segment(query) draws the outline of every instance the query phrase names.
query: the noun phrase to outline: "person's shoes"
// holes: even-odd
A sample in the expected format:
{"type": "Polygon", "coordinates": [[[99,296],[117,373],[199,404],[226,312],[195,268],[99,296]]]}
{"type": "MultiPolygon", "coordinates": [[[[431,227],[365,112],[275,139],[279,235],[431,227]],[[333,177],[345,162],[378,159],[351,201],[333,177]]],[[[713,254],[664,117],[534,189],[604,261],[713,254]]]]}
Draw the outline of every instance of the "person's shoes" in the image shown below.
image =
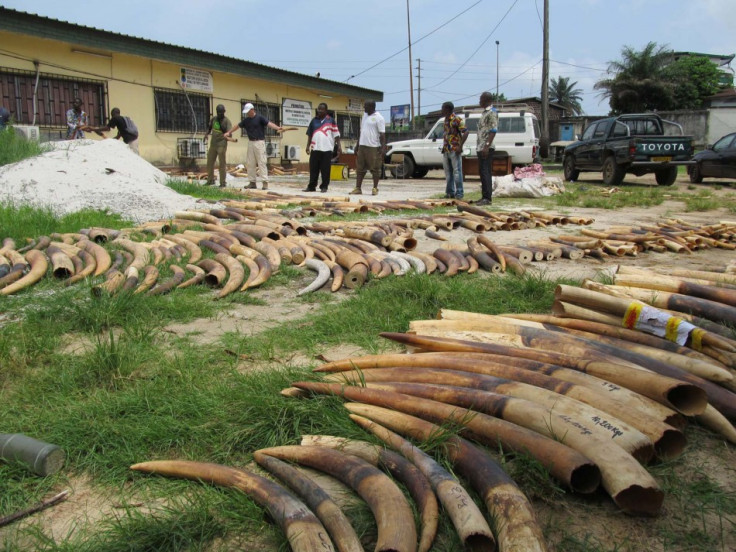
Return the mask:
{"type": "Polygon", "coordinates": [[[374,187],[372,190],[372,195],[378,195],[379,191],[377,187],[374,187]]]}
{"type": "Polygon", "coordinates": [[[208,186],[213,186],[214,184],[214,182],[212,181],[208,181],[203,185],[208,186]]]}
{"type": "Polygon", "coordinates": [[[489,205],[493,202],[491,200],[484,198],[482,198],[482,199],[476,202],[475,203],[476,206],[482,206],[489,205]]]}
{"type": "Polygon", "coordinates": [[[357,188],[356,186],[350,193],[349,191],[349,195],[361,195],[362,193],[362,192],[361,188],[357,188]]]}
{"type": "Polygon", "coordinates": [[[315,192],[316,190],[316,189],[308,187],[306,187],[306,188],[301,191],[304,192],[315,192]]]}
{"type": "Polygon", "coordinates": [[[221,188],[225,188],[226,186],[226,184],[224,183],[222,183],[218,186],[221,188]]]}
{"type": "Polygon", "coordinates": [[[446,194],[442,197],[445,199],[454,199],[455,197],[454,195],[446,194]]]}
{"type": "Polygon", "coordinates": [[[257,189],[256,183],[255,182],[251,182],[245,187],[243,188],[246,189],[257,189]]]}
{"type": "Polygon", "coordinates": [[[329,190],[326,188],[320,188],[320,192],[323,193],[325,193],[329,190]]]}
{"type": "Polygon", "coordinates": [[[268,190],[268,185],[269,187],[268,183],[263,183],[262,186],[262,190],[268,190]]]}

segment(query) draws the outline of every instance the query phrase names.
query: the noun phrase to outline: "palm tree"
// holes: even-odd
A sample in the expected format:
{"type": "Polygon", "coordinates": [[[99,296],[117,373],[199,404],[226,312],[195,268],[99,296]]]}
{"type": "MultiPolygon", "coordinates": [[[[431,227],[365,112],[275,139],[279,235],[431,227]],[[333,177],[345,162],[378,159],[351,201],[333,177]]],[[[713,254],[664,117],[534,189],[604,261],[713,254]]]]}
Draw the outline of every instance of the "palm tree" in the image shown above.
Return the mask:
{"type": "Polygon", "coordinates": [[[667,109],[672,105],[674,89],[673,83],[663,75],[663,68],[672,61],[671,50],[666,46],[659,46],[654,42],[649,42],[642,51],[637,51],[629,46],[622,47],[622,60],[609,62],[608,71],[609,77],[596,82],[594,88],[602,91],[602,96],[608,98],[613,114],[667,109]]]}
{"type": "Polygon", "coordinates": [[[570,78],[561,76],[556,79],[553,78],[548,88],[549,100],[557,103],[565,108],[569,115],[581,115],[583,111],[581,104],[582,97],[579,95],[583,92],[582,89],[576,88],[577,82],[569,83],[570,78]]]}

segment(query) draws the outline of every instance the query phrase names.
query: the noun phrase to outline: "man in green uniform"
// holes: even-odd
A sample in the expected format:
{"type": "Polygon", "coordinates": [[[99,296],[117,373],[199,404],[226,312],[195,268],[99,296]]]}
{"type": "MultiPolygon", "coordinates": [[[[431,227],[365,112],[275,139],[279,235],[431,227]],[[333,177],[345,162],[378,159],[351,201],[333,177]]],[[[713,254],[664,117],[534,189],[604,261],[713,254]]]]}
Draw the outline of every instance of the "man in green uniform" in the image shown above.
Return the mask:
{"type": "Polygon", "coordinates": [[[206,185],[214,185],[214,167],[216,158],[219,158],[219,173],[220,187],[226,187],[226,178],[227,172],[226,161],[227,139],[224,134],[232,128],[232,124],[225,115],[225,109],[224,105],[220,104],[216,108],[216,116],[212,117],[209,123],[207,131],[204,137],[206,141],[208,135],[212,135],[207,157],[207,180],[206,185]]]}

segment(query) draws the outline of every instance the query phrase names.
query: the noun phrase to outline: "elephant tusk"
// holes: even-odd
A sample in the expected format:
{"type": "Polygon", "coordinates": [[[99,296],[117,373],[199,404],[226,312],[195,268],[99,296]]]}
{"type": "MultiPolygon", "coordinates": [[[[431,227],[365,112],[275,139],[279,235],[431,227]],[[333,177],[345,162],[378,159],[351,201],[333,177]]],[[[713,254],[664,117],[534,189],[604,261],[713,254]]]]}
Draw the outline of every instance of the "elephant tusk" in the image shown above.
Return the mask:
{"type": "Polygon", "coordinates": [[[270,515],[285,533],[294,552],[335,551],[325,529],[313,513],[300,501],[280,485],[270,480],[245,470],[209,463],[186,461],[151,461],[132,465],[130,469],[138,471],[205,482],[225,487],[231,487],[239,489],[261,506],[267,509],[270,515]]]}
{"type": "Polygon", "coordinates": [[[0,295],[10,295],[33,285],[42,279],[45,275],[48,268],[48,260],[46,256],[43,252],[33,249],[26,253],[25,259],[30,266],[30,271],[13,282],[0,289],[0,295]]]}
{"type": "Polygon", "coordinates": [[[306,262],[306,266],[312,270],[317,271],[318,274],[312,283],[297,292],[297,297],[320,289],[329,280],[331,272],[329,267],[323,262],[315,259],[311,259],[306,262]]]}

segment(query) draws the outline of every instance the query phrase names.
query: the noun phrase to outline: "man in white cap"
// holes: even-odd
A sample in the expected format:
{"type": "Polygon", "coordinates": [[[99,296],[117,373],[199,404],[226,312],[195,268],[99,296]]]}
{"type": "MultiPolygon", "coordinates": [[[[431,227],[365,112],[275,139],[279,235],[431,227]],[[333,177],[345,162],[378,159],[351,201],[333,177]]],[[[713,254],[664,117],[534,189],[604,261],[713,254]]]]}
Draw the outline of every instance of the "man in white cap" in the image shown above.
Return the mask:
{"type": "Polygon", "coordinates": [[[280,132],[283,128],[269,121],[266,117],[256,113],[252,103],[246,103],[242,111],[244,117],[238,125],[224,134],[227,138],[231,137],[233,131],[237,128],[241,128],[245,130],[249,140],[249,145],[246,157],[246,164],[249,184],[245,189],[256,189],[257,175],[260,174],[263,190],[268,190],[268,182],[267,159],[265,145],[265,128],[271,128],[280,132]]]}

